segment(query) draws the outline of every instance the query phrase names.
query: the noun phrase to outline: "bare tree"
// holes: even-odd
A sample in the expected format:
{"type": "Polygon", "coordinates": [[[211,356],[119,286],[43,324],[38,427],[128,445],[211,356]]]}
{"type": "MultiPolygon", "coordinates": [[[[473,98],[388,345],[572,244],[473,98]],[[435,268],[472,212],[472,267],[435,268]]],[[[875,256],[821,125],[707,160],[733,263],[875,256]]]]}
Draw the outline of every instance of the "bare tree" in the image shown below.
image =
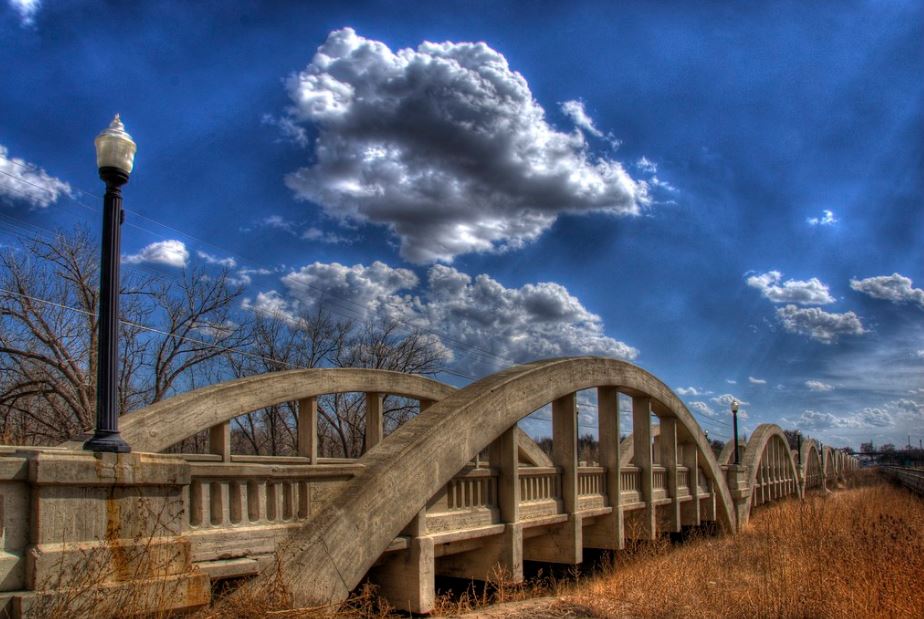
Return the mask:
{"type": "MultiPolygon", "coordinates": [[[[252,356],[235,361],[235,372],[240,375],[302,367],[363,367],[431,375],[438,372],[445,358],[444,350],[436,338],[413,331],[403,333],[397,324],[390,323],[378,324],[371,320],[356,326],[351,320],[336,320],[325,306],[319,305],[297,317],[287,315],[259,316],[254,319],[252,356]]],[[[323,395],[318,402],[319,424],[319,454],[328,457],[359,457],[365,449],[365,399],[361,393],[323,395]]],[[[297,447],[297,412],[295,403],[285,403],[241,416],[234,423],[234,449],[255,454],[295,454],[297,447]]],[[[419,411],[418,402],[389,395],[384,402],[386,433],[392,431],[419,411]]]]}
{"type": "MultiPolygon", "coordinates": [[[[0,254],[0,377],[0,422],[4,439],[19,444],[54,444],[91,429],[95,418],[98,291],[98,245],[84,229],[57,235],[52,239],[31,238],[17,248],[0,254]]],[[[128,274],[122,280],[120,311],[120,349],[119,402],[122,413],[156,401],[188,386],[192,370],[218,357],[226,348],[243,344],[248,334],[230,320],[230,311],[242,290],[229,284],[227,272],[211,274],[184,272],[179,283],[165,283],[152,276],[128,274]]]]}

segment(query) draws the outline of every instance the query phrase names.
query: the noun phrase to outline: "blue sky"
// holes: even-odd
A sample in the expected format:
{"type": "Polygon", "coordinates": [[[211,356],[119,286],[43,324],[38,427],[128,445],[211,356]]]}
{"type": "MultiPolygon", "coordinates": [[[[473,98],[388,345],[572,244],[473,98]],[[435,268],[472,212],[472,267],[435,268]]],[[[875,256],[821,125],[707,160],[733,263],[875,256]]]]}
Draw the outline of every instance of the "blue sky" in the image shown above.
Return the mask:
{"type": "MultiPolygon", "coordinates": [[[[317,303],[322,293],[347,316],[395,318],[440,336],[455,373],[476,378],[514,362],[565,354],[606,354],[631,359],[672,385],[715,437],[728,434],[727,394],[746,402],[746,429],[766,420],[801,429],[834,444],[924,439],[924,105],[924,4],[903,2],[741,3],[499,3],[108,3],[11,0],[0,8],[0,243],[11,246],[20,235],[84,224],[95,230],[99,192],[91,141],[117,111],[140,147],[126,197],[125,260],[171,277],[194,265],[225,261],[247,287],[244,311],[298,311],[317,303]]],[[[585,423],[592,424],[593,402],[586,403],[585,423]]]]}

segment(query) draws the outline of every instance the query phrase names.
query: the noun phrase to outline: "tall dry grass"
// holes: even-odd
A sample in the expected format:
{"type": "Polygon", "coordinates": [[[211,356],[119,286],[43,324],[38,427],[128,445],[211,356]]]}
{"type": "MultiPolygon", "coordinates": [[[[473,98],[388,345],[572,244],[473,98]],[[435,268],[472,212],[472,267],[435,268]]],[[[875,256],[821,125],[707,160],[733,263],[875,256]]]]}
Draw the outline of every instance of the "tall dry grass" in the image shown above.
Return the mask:
{"type": "Polygon", "coordinates": [[[672,617],[924,617],[924,501],[885,483],[775,504],[755,511],[748,527],[737,536],[698,540],[672,549],[666,542],[649,547],[607,573],[579,584],[566,599],[587,608],[595,616],[672,617]]]}

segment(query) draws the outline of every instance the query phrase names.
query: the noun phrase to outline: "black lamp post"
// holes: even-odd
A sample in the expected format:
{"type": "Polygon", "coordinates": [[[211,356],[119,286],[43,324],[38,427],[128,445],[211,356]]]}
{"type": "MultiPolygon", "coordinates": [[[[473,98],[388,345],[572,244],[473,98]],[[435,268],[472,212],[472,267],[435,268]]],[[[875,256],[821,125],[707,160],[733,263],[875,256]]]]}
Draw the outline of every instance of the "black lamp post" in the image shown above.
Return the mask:
{"type": "Polygon", "coordinates": [[[100,274],[100,292],[98,329],[97,414],[94,436],[84,444],[84,449],[101,452],[130,452],[131,448],[118,433],[118,343],[120,240],[120,227],[123,219],[121,187],[127,182],[132,171],[136,145],[128,134],[117,113],[109,127],[96,136],[95,143],[100,178],[107,184],[104,199],[102,244],[100,274]]]}
{"type": "Polygon", "coordinates": [[[737,415],[739,407],[739,402],[734,398],[730,404],[733,420],[733,430],[734,452],[734,465],[740,465],[738,438],[738,430],[737,415]]]}

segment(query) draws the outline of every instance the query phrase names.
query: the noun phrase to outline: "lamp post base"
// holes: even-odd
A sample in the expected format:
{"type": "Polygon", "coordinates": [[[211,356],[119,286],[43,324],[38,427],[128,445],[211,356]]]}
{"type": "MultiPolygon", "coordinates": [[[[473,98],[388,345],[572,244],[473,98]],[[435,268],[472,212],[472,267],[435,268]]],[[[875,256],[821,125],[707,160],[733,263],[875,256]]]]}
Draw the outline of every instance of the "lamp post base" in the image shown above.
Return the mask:
{"type": "Polygon", "coordinates": [[[83,449],[96,452],[103,452],[126,453],[131,452],[131,447],[124,440],[118,432],[112,433],[97,433],[90,439],[84,443],[83,449]]]}

